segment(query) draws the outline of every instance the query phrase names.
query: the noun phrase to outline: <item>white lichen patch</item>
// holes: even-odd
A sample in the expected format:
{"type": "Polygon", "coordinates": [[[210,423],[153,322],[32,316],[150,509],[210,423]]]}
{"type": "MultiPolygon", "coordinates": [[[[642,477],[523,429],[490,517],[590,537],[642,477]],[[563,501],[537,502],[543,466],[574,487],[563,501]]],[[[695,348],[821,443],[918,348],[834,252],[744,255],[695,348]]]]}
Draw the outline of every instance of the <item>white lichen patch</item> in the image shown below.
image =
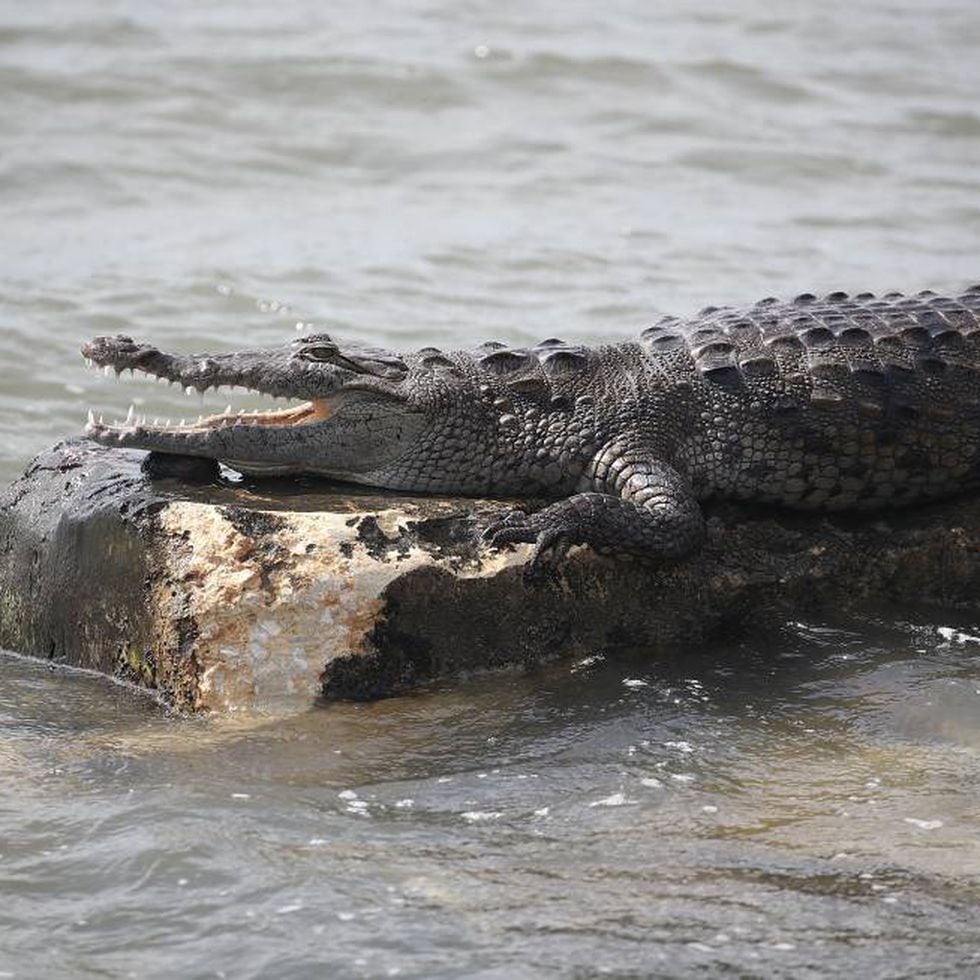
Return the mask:
{"type": "MultiPolygon", "coordinates": [[[[320,677],[327,663],[336,657],[369,653],[368,637],[384,612],[383,590],[395,579],[423,565],[450,565],[419,548],[411,547],[392,560],[376,556],[359,538],[351,513],[311,512],[245,512],[257,518],[255,535],[240,509],[233,518],[223,509],[200,502],[171,502],[160,514],[161,536],[157,546],[165,572],[154,585],[156,614],[162,625],[180,618],[193,624],[192,654],[198,667],[194,707],[223,711],[245,707],[263,707],[293,698],[308,706],[320,692],[320,677]],[[261,530],[263,519],[273,529],[261,530]]],[[[399,534],[408,519],[399,509],[372,515],[386,537],[399,534]]],[[[492,575],[522,558],[517,554],[499,554],[484,565],[467,569],[466,574],[492,575]]],[[[174,632],[162,628],[163,646],[176,644],[174,632]]],[[[182,651],[162,649],[163,656],[178,657],[182,651]]]]}

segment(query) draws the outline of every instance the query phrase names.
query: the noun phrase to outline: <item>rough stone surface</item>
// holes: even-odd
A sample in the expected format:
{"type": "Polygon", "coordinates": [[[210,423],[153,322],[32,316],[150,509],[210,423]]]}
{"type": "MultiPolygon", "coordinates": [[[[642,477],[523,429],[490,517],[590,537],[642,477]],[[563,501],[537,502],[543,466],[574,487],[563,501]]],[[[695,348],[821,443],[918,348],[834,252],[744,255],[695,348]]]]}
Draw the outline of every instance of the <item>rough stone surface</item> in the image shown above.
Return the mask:
{"type": "Polygon", "coordinates": [[[0,498],[0,647],[116,675],[160,691],[165,700],[182,710],[309,706],[319,697],[371,698],[393,694],[436,677],[642,644],[652,649],[706,641],[719,630],[752,629],[818,608],[856,609],[882,601],[976,608],[980,603],[980,501],[972,499],[868,516],[817,517],[729,504],[709,505],[709,539],[702,553],[678,565],[650,567],[575,550],[555,581],[526,586],[521,574],[531,546],[496,553],[480,543],[479,530],[512,508],[513,502],[400,496],[304,482],[245,483],[223,480],[194,484],[170,477],[156,478],[143,453],[68,442],[42,454],[0,498]]]}

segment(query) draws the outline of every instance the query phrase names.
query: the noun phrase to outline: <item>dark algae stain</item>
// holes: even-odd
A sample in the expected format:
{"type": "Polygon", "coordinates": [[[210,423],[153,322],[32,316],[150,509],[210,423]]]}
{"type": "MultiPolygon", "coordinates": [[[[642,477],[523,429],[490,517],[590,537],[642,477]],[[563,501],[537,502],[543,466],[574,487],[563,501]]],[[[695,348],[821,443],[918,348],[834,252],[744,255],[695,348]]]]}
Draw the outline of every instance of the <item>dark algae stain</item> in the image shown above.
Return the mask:
{"type": "Polygon", "coordinates": [[[220,508],[220,512],[239,533],[256,541],[260,541],[278,535],[287,525],[287,520],[276,514],[239,506],[227,506],[220,508]]]}

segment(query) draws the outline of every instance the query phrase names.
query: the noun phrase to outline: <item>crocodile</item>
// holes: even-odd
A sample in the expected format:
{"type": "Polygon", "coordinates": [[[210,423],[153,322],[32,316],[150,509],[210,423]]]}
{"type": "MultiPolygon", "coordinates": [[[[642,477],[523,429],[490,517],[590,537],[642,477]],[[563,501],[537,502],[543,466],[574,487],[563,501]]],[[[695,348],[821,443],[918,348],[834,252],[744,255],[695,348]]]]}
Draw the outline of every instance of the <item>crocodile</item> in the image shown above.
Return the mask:
{"type": "Polygon", "coordinates": [[[280,411],[221,413],[176,426],[130,416],[112,424],[90,417],[85,434],[100,444],[214,459],[250,476],[304,472],[404,492],[544,499],[542,509],[514,510],[485,530],[490,545],[533,543],[531,570],[553,567],[574,543],[661,561],[680,559],[698,549],[706,533],[701,501],[716,496],[815,511],[869,511],[954,495],[977,485],[980,474],[980,285],[958,295],[806,293],[784,302],[770,296],[747,308],[707,307],[691,318],[663,317],[632,340],[591,346],[550,338],[527,348],[492,341],[469,351],[426,348],[407,355],[311,333],[280,347],[193,355],[171,354],[124,336],[94,338],[82,353],[108,372],[129,369],[182,385],[190,394],[229,385],[302,402],[280,411]]]}

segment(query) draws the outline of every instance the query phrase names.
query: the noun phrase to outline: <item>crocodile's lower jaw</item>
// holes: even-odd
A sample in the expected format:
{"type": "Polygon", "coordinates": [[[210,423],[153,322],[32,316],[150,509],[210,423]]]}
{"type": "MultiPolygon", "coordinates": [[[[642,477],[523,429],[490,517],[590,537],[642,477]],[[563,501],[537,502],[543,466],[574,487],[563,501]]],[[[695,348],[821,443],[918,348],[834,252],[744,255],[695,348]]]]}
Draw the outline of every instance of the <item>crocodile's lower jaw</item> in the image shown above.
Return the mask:
{"type": "Polygon", "coordinates": [[[311,424],[329,419],[336,410],[340,400],[339,395],[329,399],[319,399],[281,410],[231,412],[230,407],[223,413],[199,417],[195,423],[182,421],[177,425],[171,425],[169,419],[162,423],[157,419],[151,424],[143,417],[138,417],[131,405],[127,418],[105,423],[101,417],[97,420],[90,410],[85,431],[86,435],[102,441],[110,441],[114,438],[139,434],[154,435],[188,435],[231,427],[291,427],[311,424]]]}

